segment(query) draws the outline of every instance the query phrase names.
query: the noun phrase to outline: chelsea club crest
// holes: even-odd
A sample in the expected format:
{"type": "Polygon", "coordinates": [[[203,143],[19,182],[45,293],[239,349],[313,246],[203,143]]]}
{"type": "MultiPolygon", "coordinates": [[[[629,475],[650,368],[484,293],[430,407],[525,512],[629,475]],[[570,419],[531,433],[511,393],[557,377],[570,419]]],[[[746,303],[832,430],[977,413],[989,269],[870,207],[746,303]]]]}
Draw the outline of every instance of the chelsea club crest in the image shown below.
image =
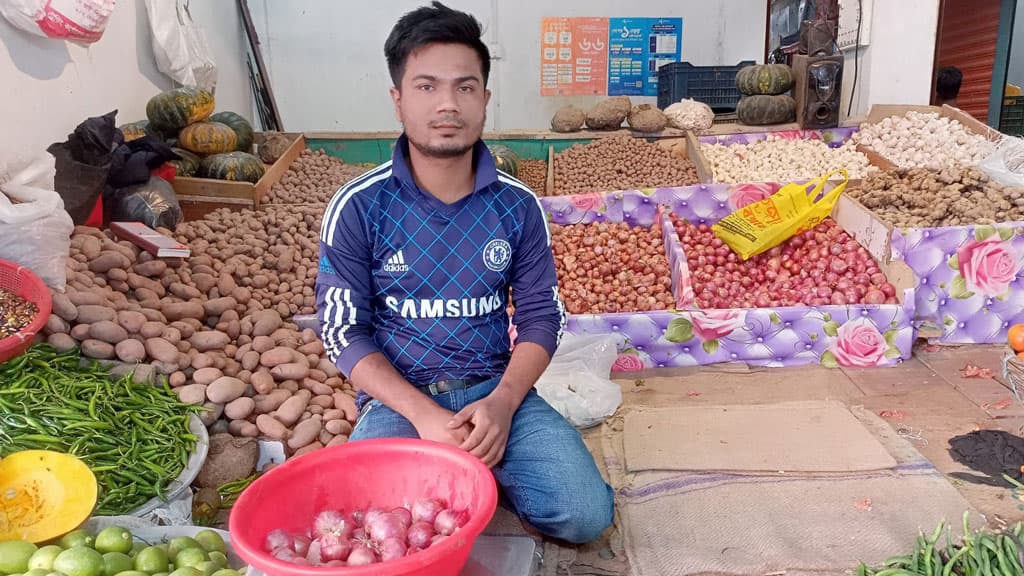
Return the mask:
{"type": "Polygon", "coordinates": [[[511,259],[511,248],[509,243],[503,239],[493,239],[486,244],[482,253],[483,260],[487,268],[495,272],[502,272],[507,268],[511,259]]]}

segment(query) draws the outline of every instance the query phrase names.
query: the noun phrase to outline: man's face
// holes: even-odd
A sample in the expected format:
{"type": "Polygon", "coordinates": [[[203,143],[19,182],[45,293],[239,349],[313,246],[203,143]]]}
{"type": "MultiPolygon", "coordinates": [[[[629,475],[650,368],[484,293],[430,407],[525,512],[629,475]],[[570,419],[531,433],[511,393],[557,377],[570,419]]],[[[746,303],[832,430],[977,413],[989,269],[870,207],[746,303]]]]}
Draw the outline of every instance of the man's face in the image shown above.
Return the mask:
{"type": "Polygon", "coordinates": [[[441,158],[457,157],[469,152],[482,135],[490,92],[485,88],[480,57],[470,48],[460,44],[430,44],[409,55],[399,89],[391,88],[397,118],[402,124],[411,145],[426,156],[441,158]]]}

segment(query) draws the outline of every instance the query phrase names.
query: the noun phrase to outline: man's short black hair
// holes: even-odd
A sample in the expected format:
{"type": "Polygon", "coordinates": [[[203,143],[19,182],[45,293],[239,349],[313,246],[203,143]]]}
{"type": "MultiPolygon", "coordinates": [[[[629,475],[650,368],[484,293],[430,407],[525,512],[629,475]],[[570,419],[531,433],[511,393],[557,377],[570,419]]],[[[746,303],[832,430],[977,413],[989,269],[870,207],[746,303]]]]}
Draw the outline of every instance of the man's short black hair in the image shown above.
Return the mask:
{"type": "Polygon", "coordinates": [[[941,68],[938,72],[936,83],[936,93],[938,97],[944,100],[951,100],[957,98],[961,87],[963,76],[961,70],[954,66],[949,66],[941,68]]]}
{"type": "Polygon", "coordinates": [[[385,53],[391,77],[395,87],[400,87],[408,57],[417,50],[430,44],[459,44],[467,46],[476,51],[481,61],[484,85],[487,84],[490,68],[490,56],[488,48],[481,39],[482,32],[480,23],[470,14],[452,9],[435,0],[430,7],[424,6],[403,15],[393,28],[385,44],[385,53]]]}

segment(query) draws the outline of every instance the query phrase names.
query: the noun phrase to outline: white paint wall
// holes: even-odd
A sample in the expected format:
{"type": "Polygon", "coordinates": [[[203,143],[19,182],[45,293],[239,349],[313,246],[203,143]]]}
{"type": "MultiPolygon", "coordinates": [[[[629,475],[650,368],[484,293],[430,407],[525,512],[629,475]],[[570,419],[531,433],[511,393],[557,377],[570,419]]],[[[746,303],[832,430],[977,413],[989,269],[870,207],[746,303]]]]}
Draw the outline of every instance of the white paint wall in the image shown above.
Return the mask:
{"type": "MultiPolygon", "coordinates": [[[[369,6],[331,0],[308,0],[298,3],[275,0],[249,0],[263,44],[275,94],[286,130],[371,131],[399,129],[387,91],[390,86],[382,46],[393,24],[404,13],[424,4],[426,0],[386,0],[369,6]]],[[[700,65],[730,65],[745,59],[763,60],[767,0],[720,0],[713,2],[681,2],[677,0],[645,0],[630,7],[616,0],[565,0],[554,4],[549,0],[450,0],[447,5],[473,13],[485,25],[485,38],[497,58],[492,65],[491,88],[494,93],[488,113],[488,130],[547,128],[556,108],[568,103],[590,106],[597,98],[540,97],[540,21],[543,16],[683,17],[682,59],[700,65]]],[[[657,102],[653,98],[634,98],[634,102],[657,102]]]]}
{"type": "MultiPolygon", "coordinates": [[[[16,28],[0,16],[0,114],[3,136],[0,140],[0,165],[13,158],[43,150],[52,143],[62,141],[86,118],[118,110],[117,123],[145,119],[145,104],[151,96],[173,86],[170,80],[156,69],[146,11],[142,0],[119,0],[102,39],[87,47],[33,35],[16,28]]],[[[251,100],[245,66],[243,38],[235,3],[227,0],[191,2],[192,17],[205,29],[210,48],[218,65],[217,109],[230,109],[251,118],[251,100]]]]}
{"type": "MultiPolygon", "coordinates": [[[[860,48],[860,56],[858,77],[850,116],[855,118],[866,114],[874,104],[928,105],[930,99],[939,8],[939,0],[873,0],[870,46],[860,48]]],[[[842,113],[846,114],[850,100],[854,74],[854,50],[845,51],[842,113]]]]}

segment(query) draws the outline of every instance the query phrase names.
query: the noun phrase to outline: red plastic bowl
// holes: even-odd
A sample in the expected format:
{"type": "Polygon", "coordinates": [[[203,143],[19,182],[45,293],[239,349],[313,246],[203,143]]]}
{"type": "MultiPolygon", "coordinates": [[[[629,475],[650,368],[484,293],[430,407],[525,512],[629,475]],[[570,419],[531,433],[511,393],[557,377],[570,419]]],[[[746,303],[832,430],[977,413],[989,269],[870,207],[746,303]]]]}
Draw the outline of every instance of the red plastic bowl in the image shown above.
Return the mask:
{"type": "Polygon", "coordinates": [[[352,576],[396,576],[407,575],[458,576],[468,559],[475,540],[491,520],[497,505],[497,490],[493,474],[479,459],[458,448],[439,443],[415,439],[384,439],[360,441],[324,448],[287,462],[263,475],[244,491],[233,506],[229,521],[229,530],[233,547],[246,562],[270,576],[322,576],[329,574],[352,576]],[[424,496],[442,498],[452,508],[468,510],[470,520],[452,536],[425,550],[398,560],[356,567],[319,567],[292,564],[272,557],[263,547],[266,534],[277,527],[291,533],[306,533],[318,513],[326,509],[349,511],[373,506],[392,507],[404,505],[424,496]]]}
{"type": "Polygon", "coordinates": [[[0,260],[0,288],[7,290],[35,304],[38,308],[38,312],[29,325],[17,333],[8,337],[0,339],[0,363],[5,362],[25,352],[31,346],[34,335],[42,330],[51,314],[52,306],[52,299],[49,289],[43,281],[28,268],[6,260],[0,260]]]}

